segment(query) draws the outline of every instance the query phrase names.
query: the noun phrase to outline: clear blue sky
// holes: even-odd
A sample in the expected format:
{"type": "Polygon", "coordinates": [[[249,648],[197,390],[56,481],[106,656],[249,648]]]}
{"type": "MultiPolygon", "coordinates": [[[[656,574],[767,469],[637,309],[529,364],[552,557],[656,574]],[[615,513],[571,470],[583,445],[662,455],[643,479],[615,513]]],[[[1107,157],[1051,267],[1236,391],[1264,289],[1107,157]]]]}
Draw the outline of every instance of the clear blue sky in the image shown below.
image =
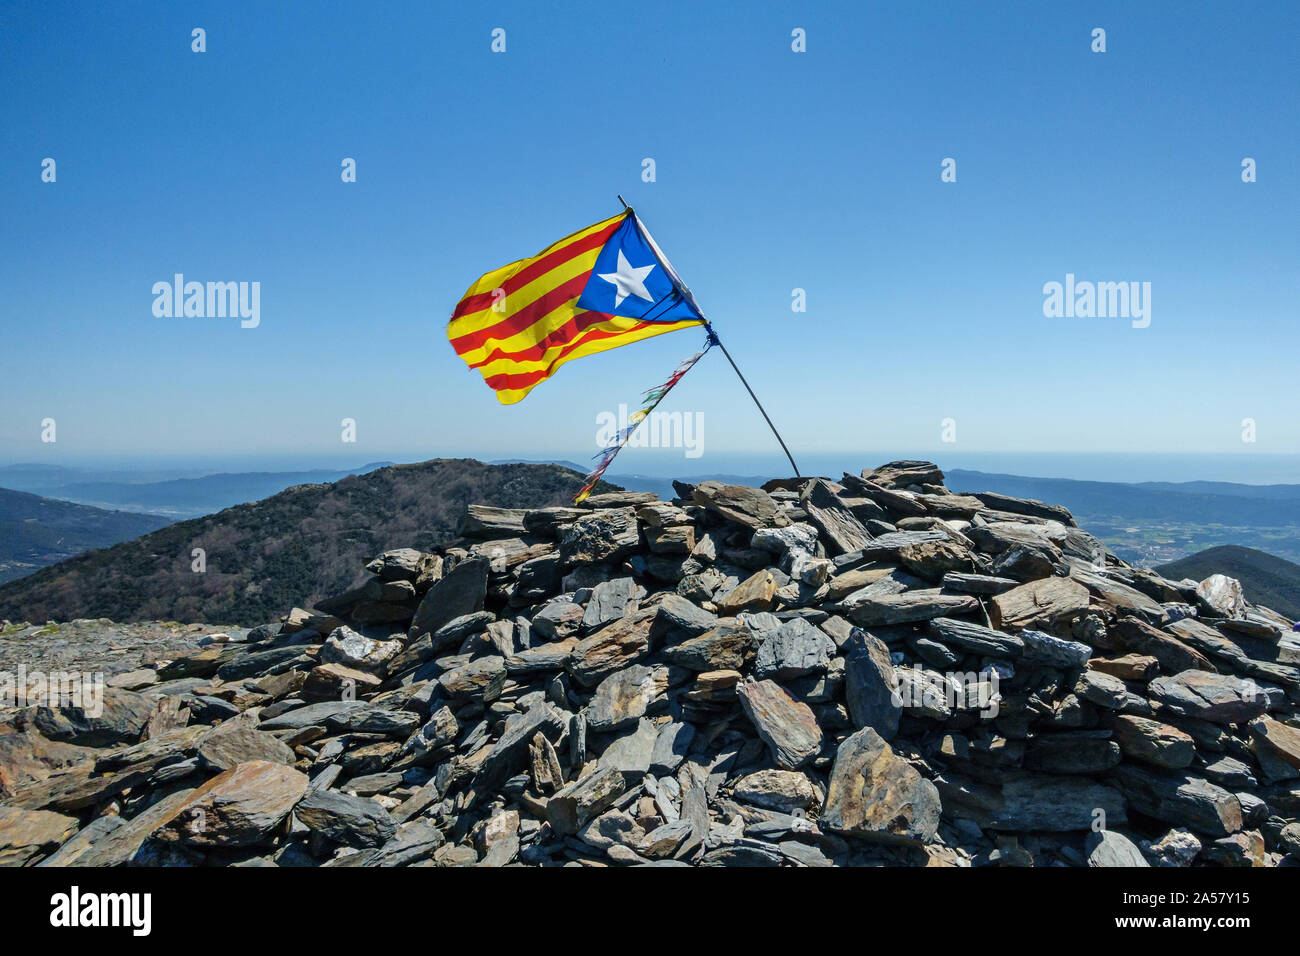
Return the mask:
{"type": "MultiPolygon", "coordinates": [[[[632,401],[702,343],[687,331],[570,364],[518,406],[504,407],[450,349],[443,330],[452,306],[475,277],[616,211],[620,191],[649,224],[797,451],[940,448],[940,420],[955,418],[960,451],[1161,451],[1277,454],[1300,452],[1300,128],[1297,3],[822,3],[818,4],[632,3],[537,4],[5,3],[0,9],[0,461],[68,461],[97,455],[390,457],[591,455],[598,413],[632,401]],[[155,318],[151,286],[178,271],[190,279],[261,282],[261,327],[241,330],[237,319],[155,318]],[[1151,327],[1134,330],[1127,319],[1044,318],[1042,285],[1065,278],[1152,283],[1151,327]],[[41,418],[57,419],[57,446],[39,443],[41,418]],[[341,418],[357,419],[358,444],[340,445],[341,418]],[[1258,442],[1242,448],[1241,419],[1256,419],[1258,442]],[[358,182],[340,182],[342,158],[357,159],[358,182]],[[1258,161],[1258,182],[1241,182],[1242,157],[1258,161]],[[206,29],[207,53],[191,53],[191,28],[206,29]],[[1092,28],[1106,29],[1107,53],[1090,52],[1092,28]],[[57,160],[57,183],[41,183],[42,158],[57,160]],[[957,183],[939,181],[944,157],[957,160],[957,183]],[[791,52],[792,28],[807,30],[807,53],[791,52]],[[793,288],[806,289],[807,313],[790,311],[793,288]],[[641,182],[642,158],[656,160],[657,182],[641,182]],[[495,27],[506,29],[506,53],[490,52],[495,27]]],[[[706,415],[706,455],[776,454],[772,439],[720,355],[709,355],[661,407],[706,415]]]]}

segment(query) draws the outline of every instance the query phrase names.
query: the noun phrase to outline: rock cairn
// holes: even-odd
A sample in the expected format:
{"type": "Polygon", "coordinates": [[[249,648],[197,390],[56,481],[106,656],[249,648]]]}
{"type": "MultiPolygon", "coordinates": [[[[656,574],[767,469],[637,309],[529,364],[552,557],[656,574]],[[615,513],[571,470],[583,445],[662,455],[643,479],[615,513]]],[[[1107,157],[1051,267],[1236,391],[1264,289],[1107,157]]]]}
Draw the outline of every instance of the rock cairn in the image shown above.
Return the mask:
{"type": "Polygon", "coordinates": [[[1277,866],[1300,858],[1300,645],[1284,617],[1248,603],[1232,578],[1174,582],[1116,559],[1062,507],[995,494],[953,494],[934,464],[901,460],[855,476],[773,481],[759,489],[709,482],[677,485],[674,501],[626,491],[591,498],[581,506],[512,511],[471,505],[460,540],[433,553],[394,549],[370,562],[365,584],[318,607],[111,679],[98,714],[70,705],[0,710],[0,863],[50,865],[877,865],[1277,866]]]}

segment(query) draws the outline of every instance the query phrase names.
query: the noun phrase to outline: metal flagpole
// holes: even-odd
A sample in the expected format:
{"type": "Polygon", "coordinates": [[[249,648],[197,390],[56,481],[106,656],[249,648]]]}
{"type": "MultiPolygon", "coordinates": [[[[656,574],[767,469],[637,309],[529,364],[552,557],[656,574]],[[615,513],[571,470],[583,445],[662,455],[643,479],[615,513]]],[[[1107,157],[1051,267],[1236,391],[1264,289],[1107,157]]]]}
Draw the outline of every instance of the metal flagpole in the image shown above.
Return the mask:
{"type": "MultiPolygon", "coordinates": [[[[709,337],[709,343],[718,345],[736,373],[753,401],[772,431],[795,472],[795,477],[802,477],[797,465],[783,439],[729,352],[721,341],[709,320],[705,319],[704,323],[709,337]]],[[[682,283],[638,216],[637,224],[656,255],[662,262],[677,291],[692,304],[703,318],[702,312],[688,289],[682,283]]],[[[635,211],[626,202],[621,195],[617,197],[624,207],[635,216],[635,211]]]]}
{"type": "Polygon", "coordinates": [[[735,371],[778,441],[791,464],[797,478],[802,477],[799,469],[785,443],[768,415],[723,343],[717,336],[711,324],[706,321],[706,327],[711,337],[717,344],[735,371]]]}

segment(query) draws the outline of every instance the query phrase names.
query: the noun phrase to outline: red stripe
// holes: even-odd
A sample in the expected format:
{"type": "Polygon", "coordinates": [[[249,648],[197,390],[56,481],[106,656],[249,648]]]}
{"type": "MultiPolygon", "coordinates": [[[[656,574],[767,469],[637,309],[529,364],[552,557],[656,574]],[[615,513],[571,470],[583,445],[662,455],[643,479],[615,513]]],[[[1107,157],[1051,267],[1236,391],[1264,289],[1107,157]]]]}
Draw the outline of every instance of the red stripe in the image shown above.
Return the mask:
{"type": "Polygon", "coordinates": [[[638,331],[645,325],[654,323],[638,323],[633,329],[618,331],[594,331],[579,342],[572,343],[553,359],[546,369],[532,372],[510,373],[502,373],[485,377],[485,382],[495,390],[515,390],[529,387],[551,376],[559,362],[574,350],[595,341],[619,337],[630,332],[638,331]]]}
{"type": "MultiPolygon", "coordinates": [[[[531,263],[506,281],[501,287],[507,296],[560,265],[581,254],[603,245],[622,223],[621,219],[608,227],[574,242],[531,263]]],[[[454,311],[452,319],[488,308],[493,304],[493,290],[462,298],[454,311]]]]}
{"type": "Polygon", "coordinates": [[[482,347],[489,339],[503,339],[522,332],[556,308],[580,295],[590,276],[589,272],[578,275],[549,291],[527,306],[501,320],[494,325],[451,339],[451,343],[458,354],[482,347]]]}
{"type": "Polygon", "coordinates": [[[536,345],[517,352],[509,352],[499,349],[493,349],[484,359],[469,364],[471,368],[479,368],[493,362],[504,359],[515,361],[539,361],[544,359],[546,350],[555,346],[566,345],[577,336],[592,326],[613,318],[603,313],[588,311],[579,313],[566,324],[548,335],[536,345]]]}

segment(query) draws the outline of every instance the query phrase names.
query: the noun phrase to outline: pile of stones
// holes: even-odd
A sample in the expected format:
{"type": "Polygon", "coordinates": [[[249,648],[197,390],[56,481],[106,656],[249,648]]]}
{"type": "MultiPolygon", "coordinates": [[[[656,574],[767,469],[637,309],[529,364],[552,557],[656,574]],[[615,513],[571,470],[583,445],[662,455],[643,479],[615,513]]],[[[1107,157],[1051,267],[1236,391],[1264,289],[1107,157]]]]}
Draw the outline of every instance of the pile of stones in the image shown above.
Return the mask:
{"type": "Polygon", "coordinates": [[[1300,644],[1289,620],[1248,602],[1236,580],[1172,581],[1119,560],[1059,506],[988,493],[952,493],[934,464],[902,460],[840,479],[780,479],[756,489],[711,481],[675,485],[676,499],[619,491],[574,506],[515,511],[471,505],[458,540],[430,554],[403,548],[375,557],[357,588],[265,626],[207,637],[197,650],[111,676],[99,701],[57,701],[0,711],[0,863],[23,865],[463,866],[468,865],[830,866],[834,865],[1267,866],[1300,862],[1300,644]]]}

